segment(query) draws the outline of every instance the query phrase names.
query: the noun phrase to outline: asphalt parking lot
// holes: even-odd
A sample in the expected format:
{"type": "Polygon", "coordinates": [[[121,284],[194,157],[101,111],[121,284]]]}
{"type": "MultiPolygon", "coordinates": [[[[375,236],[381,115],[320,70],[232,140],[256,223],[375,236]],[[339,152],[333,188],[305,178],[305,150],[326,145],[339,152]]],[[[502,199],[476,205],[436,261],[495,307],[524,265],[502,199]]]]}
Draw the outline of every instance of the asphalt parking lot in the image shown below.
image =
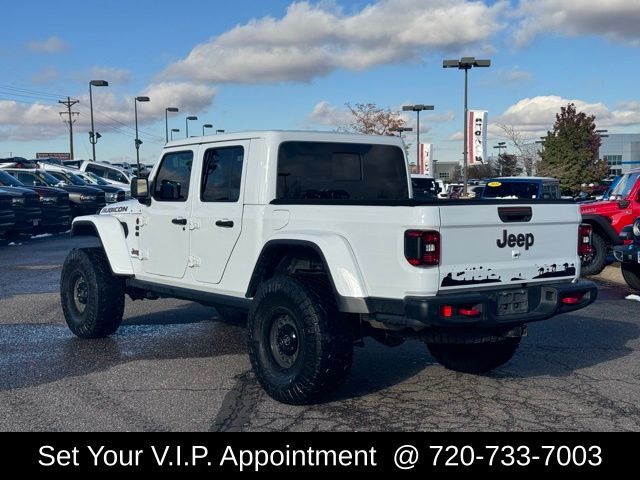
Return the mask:
{"type": "Polygon", "coordinates": [[[616,283],[600,280],[600,300],[586,309],[531,326],[515,359],[486,377],[451,372],[436,364],[423,344],[413,341],[390,349],[367,338],[365,347],[356,349],[353,371],[346,385],[321,405],[295,407],[276,403],[262,391],[248,365],[243,327],[220,320],[215,309],[177,300],[127,302],[123,325],[112,338],[91,341],[76,339],[65,325],[59,304],[58,285],[61,266],[68,250],[88,241],[61,235],[32,239],[16,244],[0,241],[0,431],[62,430],[124,430],[301,431],[420,430],[640,430],[640,303],[623,299],[631,291],[616,283]]]}

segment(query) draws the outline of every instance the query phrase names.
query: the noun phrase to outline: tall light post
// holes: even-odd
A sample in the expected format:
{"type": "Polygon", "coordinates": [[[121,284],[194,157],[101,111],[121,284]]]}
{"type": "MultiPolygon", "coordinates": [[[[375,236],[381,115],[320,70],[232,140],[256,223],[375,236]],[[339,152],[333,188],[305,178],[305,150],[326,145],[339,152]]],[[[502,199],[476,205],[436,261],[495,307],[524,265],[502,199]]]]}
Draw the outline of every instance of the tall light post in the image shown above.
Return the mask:
{"type": "MultiPolygon", "coordinates": [[[[506,151],[506,142],[497,142],[499,143],[492,148],[497,149],[498,149],[498,158],[500,161],[500,159],[502,155],[502,149],[505,149],[506,151]]],[[[499,174],[502,175],[502,165],[503,164],[499,163],[500,170],[499,174]]]]}
{"type": "Polygon", "coordinates": [[[443,60],[443,68],[456,68],[464,71],[464,145],[463,154],[464,158],[463,179],[463,194],[465,197],[467,193],[468,167],[468,84],[468,71],[474,67],[490,67],[492,61],[488,59],[477,59],[474,57],[463,57],[459,60],[443,60]]]}
{"type": "Polygon", "coordinates": [[[179,111],[179,109],[175,107],[168,107],[166,108],[165,109],[165,122],[166,138],[166,142],[170,141],[169,140],[169,136],[168,131],[169,133],[168,124],[168,112],[172,112],[174,113],[179,111]]]}
{"type": "Polygon", "coordinates": [[[136,135],[135,142],[136,155],[137,169],[138,175],[140,175],[139,148],[142,142],[139,138],[138,133],[138,127],[137,104],[139,102],[149,102],[150,98],[147,96],[139,96],[134,99],[135,124],[135,131],[136,135]]]}
{"type": "Polygon", "coordinates": [[[434,110],[434,105],[429,105],[417,104],[415,105],[407,105],[402,107],[403,111],[415,111],[417,115],[417,122],[416,135],[417,133],[416,148],[417,153],[416,156],[416,165],[420,166],[420,111],[429,110],[434,110]]]}
{"type": "Polygon", "coordinates": [[[179,133],[181,129],[173,128],[171,130],[171,141],[173,141],[173,133],[179,133]]]}
{"type": "Polygon", "coordinates": [[[405,132],[409,132],[413,131],[413,128],[409,127],[400,127],[392,129],[392,131],[397,132],[398,132],[398,136],[401,138],[403,138],[402,133],[405,132]]]}
{"type": "Polygon", "coordinates": [[[186,137],[184,138],[189,138],[188,122],[197,120],[199,118],[196,116],[187,116],[185,121],[186,131],[186,137]]]}
{"type": "Polygon", "coordinates": [[[211,124],[203,124],[202,129],[202,136],[206,135],[205,134],[205,128],[213,129],[213,125],[211,124]]]}
{"type": "Polygon", "coordinates": [[[90,102],[90,110],[91,126],[91,130],[89,133],[89,138],[92,145],[92,160],[95,161],[96,159],[95,149],[95,145],[101,136],[98,132],[95,132],[94,125],[94,120],[92,102],[92,86],[99,87],[105,87],[109,85],[107,81],[103,80],[92,80],[89,82],[90,102]]]}

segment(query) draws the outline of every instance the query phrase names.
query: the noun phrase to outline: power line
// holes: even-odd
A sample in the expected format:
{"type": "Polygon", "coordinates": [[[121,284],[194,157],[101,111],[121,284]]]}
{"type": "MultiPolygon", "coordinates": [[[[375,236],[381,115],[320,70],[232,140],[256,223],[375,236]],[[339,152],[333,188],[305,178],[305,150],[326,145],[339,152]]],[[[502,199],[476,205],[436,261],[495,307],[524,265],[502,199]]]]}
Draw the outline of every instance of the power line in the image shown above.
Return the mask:
{"type": "Polygon", "coordinates": [[[19,92],[28,93],[44,97],[51,97],[57,99],[64,97],[61,95],[48,92],[34,90],[21,88],[12,86],[7,84],[0,83],[0,88],[11,90],[19,92]]]}

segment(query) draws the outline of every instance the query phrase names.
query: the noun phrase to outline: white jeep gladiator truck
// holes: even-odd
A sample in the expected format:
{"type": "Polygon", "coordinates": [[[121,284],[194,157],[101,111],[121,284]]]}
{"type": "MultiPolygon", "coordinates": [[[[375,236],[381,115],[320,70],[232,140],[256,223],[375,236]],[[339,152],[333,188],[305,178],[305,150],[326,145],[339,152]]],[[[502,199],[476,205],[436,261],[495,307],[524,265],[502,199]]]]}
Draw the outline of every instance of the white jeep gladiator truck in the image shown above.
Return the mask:
{"type": "Polygon", "coordinates": [[[132,180],[132,200],[109,205],[98,214],[74,219],[72,234],[99,236],[102,247],[71,250],[64,264],[61,280],[61,304],[70,329],[81,338],[103,337],[114,333],[122,322],[125,294],[133,299],[182,298],[214,306],[222,316],[247,322],[250,361],[262,386],[276,400],[295,404],[312,402],[344,381],[351,367],[354,346],[367,335],[393,347],[408,338],[424,340],[433,356],[447,368],[477,374],[499,367],[513,356],[525,331],[525,324],[585,307],[597,299],[595,284],[579,279],[580,255],[589,250],[590,227],[582,225],[577,204],[558,201],[412,199],[411,181],[401,139],[394,137],[287,131],[260,131],[185,139],[168,143],[149,177],[132,180]]]}

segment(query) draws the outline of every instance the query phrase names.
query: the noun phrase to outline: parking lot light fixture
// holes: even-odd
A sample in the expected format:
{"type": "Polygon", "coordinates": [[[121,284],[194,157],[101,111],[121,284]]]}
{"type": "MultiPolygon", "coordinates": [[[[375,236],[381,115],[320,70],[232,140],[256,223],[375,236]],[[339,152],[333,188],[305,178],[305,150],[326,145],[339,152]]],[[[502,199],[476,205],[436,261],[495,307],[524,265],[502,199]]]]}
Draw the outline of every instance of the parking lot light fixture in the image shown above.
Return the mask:
{"type": "Polygon", "coordinates": [[[103,80],[92,80],[89,82],[90,102],[90,108],[91,130],[89,133],[89,138],[92,145],[92,160],[95,161],[96,159],[95,149],[95,145],[101,136],[95,131],[94,126],[94,119],[92,101],[92,86],[99,87],[105,87],[109,85],[107,81],[103,80]]]}
{"type": "Polygon", "coordinates": [[[140,102],[149,102],[150,98],[147,96],[138,96],[134,98],[134,107],[135,125],[135,129],[136,137],[134,142],[136,151],[137,170],[138,174],[141,170],[140,168],[139,151],[139,147],[142,142],[139,138],[138,131],[138,126],[137,103],[140,102]]]}
{"type": "Polygon", "coordinates": [[[205,130],[206,128],[211,129],[213,128],[213,125],[211,124],[204,124],[202,127],[202,133],[203,137],[205,134],[205,130]]]}
{"type": "Polygon", "coordinates": [[[180,131],[180,129],[176,128],[172,128],[171,131],[171,141],[173,141],[173,133],[179,133],[180,131]]]}
{"type": "Polygon", "coordinates": [[[199,118],[196,116],[187,116],[185,122],[185,127],[186,125],[185,131],[186,129],[186,134],[185,138],[189,138],[188,122],[197,120],[199,118]]]}
{"type": "Polygon", "coordinates": [[[468,170],[468,146],[467,142],[468,138],[468,72],[471,68],[478,67],[491,67],[491,60],[487,59],[477,59],[474,57],[463,57],[458,60],[455,59],[443,60],[443,68],[456,68],[460,70],[464,70],[464,128],[463,139],[464,143],[463,154],[463,196],[466,196],[467,192],[468,170]]]}
{"type": "Polygon", "coordinates": [[[406,105],[402,107],[402,111],[412,111],[416,112],[417,116],[417,124],[416,133],[417,137],[416,142],[416,153],[417,165],[420,165],[420,112],[427,110],[434,110],[434,105],[414,104],[416,105],[406,105]]]}
{"type": "Polygon", "coordinates": [[[225,133],[225,130],[223,129],[217,129],[216,132],[216,134],[221,133],[225,133]]]}
{"type": "Polygon", "coordinates": [[[169,133],[168,135],[169,130],[168,125],[168,112],[170,112],[174,113],[179,111],[179,109],[175,107],[168,107],[166,108],[165,109],[165,122],[166,138],[166,142],[170,141],[169,140],[169,133]]]}

